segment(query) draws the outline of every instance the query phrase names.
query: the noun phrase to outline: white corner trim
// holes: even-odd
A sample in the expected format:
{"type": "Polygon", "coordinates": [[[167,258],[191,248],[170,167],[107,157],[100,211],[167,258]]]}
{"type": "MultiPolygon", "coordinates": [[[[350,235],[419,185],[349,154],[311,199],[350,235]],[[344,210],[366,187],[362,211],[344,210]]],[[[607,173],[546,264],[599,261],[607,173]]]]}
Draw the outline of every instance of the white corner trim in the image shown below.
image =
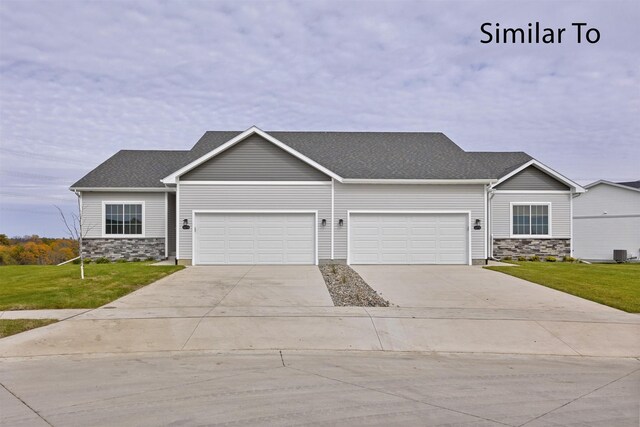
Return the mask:
{"type": "Polygon", "coordinates": [[[491,187],[495,187],[530,166],[534,166],[540,169],[544,172],[562,182],[570,187],[574,188],[574,193],[583,193],[587,190],[581,186],[563,175],[557,172],[538,161],[533,159],[515,169],[495,182],[491,187]]]}
{"type": "Polygon", "coordinates": [[[180,184],[179,177],[176,180],[176,206],[175,210],[176,234],[176,261],[180,259],[180,232],[181,228],[180,227],[181,223],[180,214],[180,194],[179,190],[180,184]]]}
{"type": "Polygon", "coordinates": [[[266,186],[270,185],[275,186],[285,186],[289,185],[294,186],[316,186],[320,185],[327,186],[331,185],[332,181],[326,180],[328,181],[187,181],[180,181],[180,185],[231,185],[240,186],[257,185],[266,186]]]}
{"type": "Polygon", "coordinates": [[[351,214],[463,214],[467,216],[467,236],[468,242],[467,246],[468,256],[468,265],[472,265],[472,226],[471,222],[472,214],[471,210],[384,210],[346,210],[347,224],[347,240],[346,245],[347,259],[346,261],[347,265],[351,265],[350,246],[351,224],[351,214]]]}
{"type": "Polygon", "coordinates": [[[553,238],[552,225],[552,202],[536,201],[538,202],[510,202],[509,215],[509,235],[511,239],[527,238],[531,238],[544,239],[553,238]],[[522,206],[539,205],[548,205],[548,234],[530,235],[521,235],[513,234],[513,207],[516,206],[522,206]]]}
{"type": "Polygon", "coordinates": [[[204,155],[185,166],[161,180],[164,184],[175,184],[176,178],[180,176],[235,145],[245,139],[254,134],[258,135],[282,149],[290,154],[329,176],[342,182],[342,178],[338,175],[280,141],[255,126],[251,127],[217,148],[204,155]]]}
{"type": "MultiPolygon", "coordinates": [[[[168,230],[169,226],[168,221],[168,202],[169,200],[168,193],[165,193],[164,204],[165,202],[164,223],[164,227],[165,249],[165,258],[168,258],[169,254],[169,241],[168,230]]],[[[146,221],[143,221],[143,225],[144,223],[146,221]]]]}
{"type": "Polygon", "coordinates": [[[277,209],[214,209],[194,209],[191,214],[192,228],[191,237],[192,235],[192,265],[197,265],[196,237],[197,229],[197,214],[205,214],[209,213],[218,214],[224,214],[263,213],[278,213],[287,214],[291,213],[310,214],[314,215],[315,265],[319,265],[319,253],[318,230],[318,210],[299,210],[291,209],[287,210],[277,209]]]}
{"type": "Polygon", "coordinates": [[[145,208],[145,201],[137,201],[103,200],[102,203],[101,222],[102,238],[146,238],[146,221],[147,223],[145,208]],[[140,204],[142,208],[142,234],[106,234],[106,204],[140,204]]]}
{"type": "Polygon", "coordinates": [[[331,230],[331,234],[330,238],[331,240],[330,255],[330,259],[333,260],[334,258],[334,237],[335,229],[334,231],[335,205],[335,197],[334,180],[332,177],[331,184],[331,218],[330,222],[331,230]]]}

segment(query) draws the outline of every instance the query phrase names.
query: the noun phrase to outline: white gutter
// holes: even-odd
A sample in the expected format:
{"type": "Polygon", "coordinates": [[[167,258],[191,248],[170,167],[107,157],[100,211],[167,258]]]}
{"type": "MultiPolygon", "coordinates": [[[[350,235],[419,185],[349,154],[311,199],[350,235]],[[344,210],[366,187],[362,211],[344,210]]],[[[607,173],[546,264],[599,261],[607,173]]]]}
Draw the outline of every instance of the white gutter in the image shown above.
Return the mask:
{"type": "Polygon", "coordinates": [[[458,184],[462,185],[467,184],[492,184],[498,180],[493,179],[343,179],[342,183],[345,184],[434,184],[432,185],[458,184]]]}
{"type": "Polygon", "coordinates": [[[74,192],[81,191],[90,192],[94,191],[99,192],[158,192],[173,192],[177,191],[173,188],[167,187],[162,188],[154,187],[70,187],[69,189],[74,192]]]}

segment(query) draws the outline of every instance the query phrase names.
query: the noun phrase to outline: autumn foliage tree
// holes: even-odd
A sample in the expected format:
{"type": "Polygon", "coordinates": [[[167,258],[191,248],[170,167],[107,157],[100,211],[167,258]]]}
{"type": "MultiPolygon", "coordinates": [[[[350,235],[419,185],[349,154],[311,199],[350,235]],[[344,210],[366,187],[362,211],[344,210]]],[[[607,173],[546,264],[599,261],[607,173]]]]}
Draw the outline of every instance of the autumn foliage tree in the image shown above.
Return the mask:
{"type": "Polygon", "coordinates": [[[4,234],[0,234],[0,265],[10,265],[14,264],[25,265],[42,265],[57,264],[68,260],[78,256],[78,244],[76,240],[67,239],[42,238],[36,235],[20,237],[9,238],[4,234]]]}

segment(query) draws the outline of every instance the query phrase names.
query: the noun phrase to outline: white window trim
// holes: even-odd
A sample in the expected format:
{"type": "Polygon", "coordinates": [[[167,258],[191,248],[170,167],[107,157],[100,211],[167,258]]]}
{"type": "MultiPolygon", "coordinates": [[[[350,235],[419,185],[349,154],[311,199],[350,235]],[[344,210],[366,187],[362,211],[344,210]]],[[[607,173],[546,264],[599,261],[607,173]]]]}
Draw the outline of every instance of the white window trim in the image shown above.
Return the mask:
{"type": "Polygon", "coordinates": [[[553,236],[552,229],[552,202],[535,202],[510,202],[509,216],[510,220],[509,231],[510,238],[516,239],[521,238],[540,238],[538,239],[550,238],[553,236]],[[530,206],[532,205],[544,205],[548,206],[548,234],[526,234],[528,235],[520,234],[513,234],[513,206],[530,206]]]}
{"type": "Polygon", "coordinates": [[[467,215],[467,237],[468,265],[472,265],[472,237],[471,233],[472,227],[471,221],[472,216],[470,210],[347,210],[347,220],[345,225],[347,228],[347,262],[346,260],[347,265],[351,265],[350,249],[351,221],[350,214],[462,214],[467,215]]]}
{"type": "MultiPolygon", "coordinates": [[[[267,214],[314,214],[314,229],[315,247],[314,251],[315,265],[319,264],[318,228],[318,210],[297,210],[293,209],[289,210],[276,210],[234,209],[229,210],[227,209],[220,210],[212,209],[202,209],[200,210],[192,210],[191,216],[192,230],[191,234],[192,242],[192,265],[198,265],[197,257],[196,244],[197,223],[196,219],[198,214],[205,214],[209,213],[216,214],[258,214],[262,213],[267,214]]],[[[201,264],[204,265],[218,265],[216,264],[201,264]]]]}
{"type": "Polygon", "coordinates": [[[102,201],[102,212],[101,219],[102,223],[101,227],[102,231],[102,238],[145,238],[146,234],[146,230],[145,201],[115,201],[102,201]],[[140,204],[142,207],[142,234],[106,234],[106,204],[140,204]]]}

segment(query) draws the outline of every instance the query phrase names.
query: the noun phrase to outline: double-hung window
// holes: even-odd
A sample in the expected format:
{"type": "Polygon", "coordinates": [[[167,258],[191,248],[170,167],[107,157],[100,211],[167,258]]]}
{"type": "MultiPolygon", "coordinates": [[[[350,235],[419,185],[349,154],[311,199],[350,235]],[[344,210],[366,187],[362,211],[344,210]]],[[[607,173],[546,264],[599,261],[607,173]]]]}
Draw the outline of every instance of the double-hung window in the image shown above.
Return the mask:
{"type": "Polygon", "coordinates": [[[549,218],[550,204],[512,204],[512,236],[549,236],[550,223],[549,218]]]}
{"type": "Polygon", "coordinates": [[[142,203],[136,203],[106,202],[104,206],[105,217],[104,219],[105,235],[119,236],[142,236],[143,232],[143,207],[142,203]]]}

